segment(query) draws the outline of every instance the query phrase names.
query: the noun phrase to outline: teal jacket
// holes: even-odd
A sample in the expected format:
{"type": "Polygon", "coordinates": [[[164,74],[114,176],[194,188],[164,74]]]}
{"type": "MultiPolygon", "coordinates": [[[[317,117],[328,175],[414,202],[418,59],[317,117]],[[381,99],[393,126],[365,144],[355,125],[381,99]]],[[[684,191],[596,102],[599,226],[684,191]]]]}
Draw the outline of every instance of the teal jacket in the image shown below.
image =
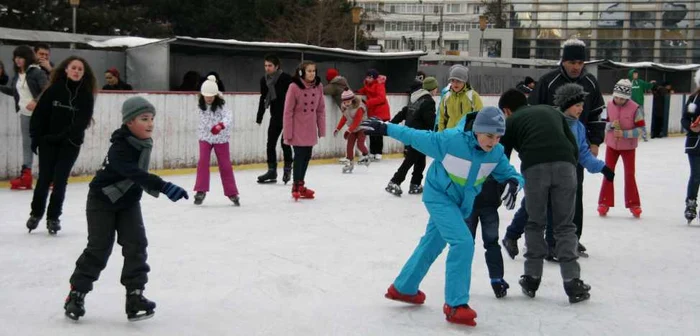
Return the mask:
{"type": "Polygon", "coordinates": [[[423,202],[428,203],[449,205],[453,204],[459,207],[464,218],[468,218],[472,210],[474,200],[479,193],[486,178],[491,174],[500,184],[512,178],[518,181],[520,188],[525,184],[522,177],[509,162],[505,155],[503,146],[499,144],[489,152],[483,151],[479,146],[475,136],[471,131],[464,131],[457,128],[448,129],[442,132],[421,131],[394,124],[387,124],[387,135],[409,146],[434,159],[427,172],[424,187],[423,202]]]}

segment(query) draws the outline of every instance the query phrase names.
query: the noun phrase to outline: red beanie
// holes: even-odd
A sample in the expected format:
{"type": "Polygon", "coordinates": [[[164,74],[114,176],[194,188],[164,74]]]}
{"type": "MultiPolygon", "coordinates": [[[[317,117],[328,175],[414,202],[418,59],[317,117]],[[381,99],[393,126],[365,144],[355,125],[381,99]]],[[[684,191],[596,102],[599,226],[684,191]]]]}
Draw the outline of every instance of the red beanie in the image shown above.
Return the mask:
{"type": "Polygon", "coordinates": [[[331,68],[327,70],[326,74],[326,78],[329,83],[333,78],[334,78],[338,76],[339,74],[338,70],[334,68],[331,68]]]}
{"type": "Polygon", "coordinates": [[[119,78],[120,78],[120,74],[118,70],[115,68],[113,67],[109,69],[105,72],[112,74],[114,77],[119,78]]]}

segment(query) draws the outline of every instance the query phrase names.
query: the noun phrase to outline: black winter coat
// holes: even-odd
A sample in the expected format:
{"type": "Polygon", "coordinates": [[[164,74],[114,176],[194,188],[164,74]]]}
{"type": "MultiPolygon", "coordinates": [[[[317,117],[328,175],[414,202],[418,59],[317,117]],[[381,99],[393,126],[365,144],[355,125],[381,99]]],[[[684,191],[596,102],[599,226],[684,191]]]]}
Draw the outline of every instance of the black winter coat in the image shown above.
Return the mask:
{"type": "MultiPolygon", "coordinates": [[[[501,195],[505,188],[505,184],[499,184],[490,174],[484,183],[483,183],[481,191],[474,200],[473,209],[481,209],[489,207],[493,207],[497,208],[502,204],[501,195]]],[[[471,131],[473,124],[478,112],[472,112],[465,115],[466,121],[464,131],[471,131]]]]}
{"type": "Polygon", "coordinates": [[[120,80],[119,80],[117,84],[115,85],[111,85],[107,84],[102,87],[102,90],[124,91],[132,91],[133,89],[131,85],[120,80]]]}
{"type": "Polygon", "coordinates": [[[106,187],[118,182],[128,179],[134,182],[134,183],[115,204],[127,206],[140,201],[144,188],[151,190],[161,190],[166,183],[158,176],[141,169],[138,164],[141,151],[129,144],[126,139],[133,135],[125,124],[122,127],[114,131],[110,140],[112,143],[104,160],[101,168],[96,174],[89,186],[92,194],[96,194],[101,200],[110,204],[112,203],[108,197],[102,192],[102,188],[106,187]]]}
{"type": "Polygon", "coordinates": [[[392,118],[390,122],[396,124],[405,121],[405,125],[411,128],[422,130],[433,130],[435,124],[436,112],[436,104],[429,92],[422,90],[415,93],[420,93],[416,99],[406,106],[392,118]]]}
{"type": "Polygon", "coordinates": [[[33,142],[40,143],[47,142],[53,144],[70,144],[77,147],[82,145],[86,130],[93,118],[94,98],[91,88],[83,87],[81,83],[66,79],[59,81],[47,88],[40,98],[30,120],[30,135],[33,142]]]}
{"type": "Polygon", "coordinates": [[[528,98],[529,105],[537,105],[544,104],[554,106],[554,94],[556,90],[564,84],[573,83],[581,85],[588,94],[584,103],[584,108],[579,119],[586,127],[587,133],[587,138],[592,145],[599,145],[604,142],[605,134],[605,122],[601,120],[601,115],[606,105],[601,92],[600,87],[595,77],[584,70],[578,78],[574,79],[569,78],[561,65],[559,68],[543,75],[537,82],[536,87],[528,98]]]}
{"type": "Polygon", "coordinates": [[[700,133],[693,132],[690,125],[700,116],[700,92],[696,92],[689,97],[683,109],[681,124],[686,131],[685,153],[700,157],[700,133]],[[691,113],[687,110],[690,104],[695,104],[696,108],[695,112],[691,113]]]}
{"type": "MultiPolygon", "coordinates": [[[[271,102],[270,107],[270,111],[271,115],[270,124],[277,124],[282,127],[284,111],[285,99],[289,86],[292,82],[292,78],[289,74],[282,72],[275,84],[276,99],[271,102]]],[[[260,97],[256,121],[258,123],[262,122],[265,111],[265,101],[268,91],[265,76],[263,76],[260,81],[260,97]]]]}

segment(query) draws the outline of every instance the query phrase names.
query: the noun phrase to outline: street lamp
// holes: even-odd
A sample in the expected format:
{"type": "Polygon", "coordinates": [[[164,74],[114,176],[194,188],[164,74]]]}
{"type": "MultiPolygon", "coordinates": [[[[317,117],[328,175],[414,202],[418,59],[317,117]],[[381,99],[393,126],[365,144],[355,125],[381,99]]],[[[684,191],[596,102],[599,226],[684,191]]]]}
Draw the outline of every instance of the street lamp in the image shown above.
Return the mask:
{"type": "Polygon", "coordinates": [[[480,41],[480,53],[479,57],[483,57],[483,41],[484,33],[487,27],[488,18],[484,15],[480,15],[482,16],[479,16],[479,28],[481,32],[480,41]]]}
{"type": "MultiPolygon", "coordinates": [[[[80,0],[69,0],[70,5],[72,8],[72,17],[73,33],[76,34],[77,32],[77,8],[80,4],[80,0]]],[[[75,49],[75,44],[71,42],[71,49],[75,49]]]]}
{"type": "Polygon", "coordinates": [[[357,50],[357,39],[358,27],[361,20],[361,17],[362,7],[356,6],[351,8],[352,17],[352,21],[355,27],[354,32],[354,50],[357,50]]]}

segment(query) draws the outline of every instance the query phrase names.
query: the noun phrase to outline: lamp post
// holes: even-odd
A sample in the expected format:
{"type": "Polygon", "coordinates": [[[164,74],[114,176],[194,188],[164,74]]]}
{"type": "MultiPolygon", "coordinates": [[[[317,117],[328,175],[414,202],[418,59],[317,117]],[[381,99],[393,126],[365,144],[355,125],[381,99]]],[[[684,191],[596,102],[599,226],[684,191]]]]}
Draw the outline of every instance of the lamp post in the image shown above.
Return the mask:
{"type": "Polygon", "coordinates": [[[357,39],[358,27],[361,20],[361,17],[362,7],[356,6],[352,7],[351,11],[352,15],[352,21],[355,27],[354,28],[354,50],[357,50],[357,39]]]}
{"type": "MultiPolygon", "coordinates": [[[[69,0],[70,5],[72,8],[72,18],[73,34],[77,34],[77,8],[80,4],[80,0],[69,0]]],[[[70,47],[71,49],[75,49],[75,44],[71,43],[70,47]]]]}
{"type": "Polygon", "coordinates": [[[479,57],[483,57],[483,41],[484,33],[487,27],[488,18],[484,15],[480,15],[482,16],[479,16],[479,28],[481,32],[480,40],[479,57]]]}

